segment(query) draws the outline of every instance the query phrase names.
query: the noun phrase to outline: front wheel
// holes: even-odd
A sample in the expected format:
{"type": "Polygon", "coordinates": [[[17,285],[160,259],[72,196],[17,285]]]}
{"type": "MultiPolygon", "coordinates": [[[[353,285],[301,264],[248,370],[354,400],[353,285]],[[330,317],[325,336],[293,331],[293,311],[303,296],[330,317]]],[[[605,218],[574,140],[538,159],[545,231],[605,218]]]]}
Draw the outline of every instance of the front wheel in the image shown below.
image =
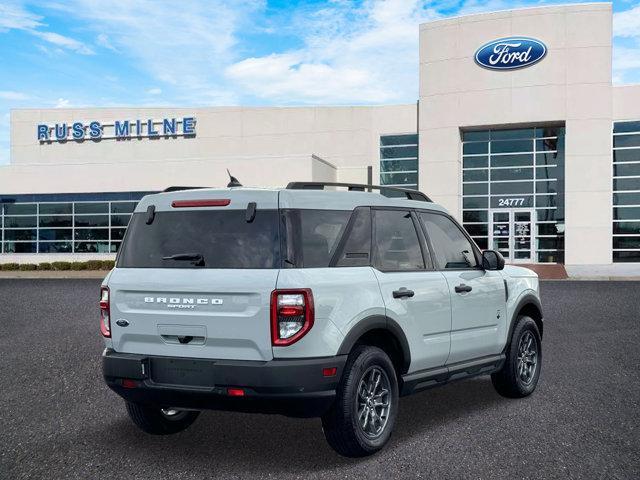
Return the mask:
{"type": "Polygon", "coordinates": [[[398,390],[396,373],[392,363],[386,353],[377,347],[367,346],[358,346],[348,357],[343,376],[338,386],[334,405],[322,418],[323,431],[330,446],[340,454],[349,457],[360,457],[370,455],[381,449],[388,441],[394,428],[398,407],[398,390]]]}
{"type": "Polygon", "coordinates": [[[511,398],[520,398],[530,395],[535,389],[539,379],[542,362],[541,336],[534,320],[527,316],[522,316],[517,319],[506,353],[506,360],[502,369],[491,376],[494,387],[500,395],[511,398]]]}
{"type": "Polygon", "coordinates": [[[159,408],[131,402],[126,402],[127,411],[131,419],[140,429],[149,434],[162,435],[177,433],[189,427],[196,419],[200,412],[196,411],[179,410],[171,408],[159,408]]]}

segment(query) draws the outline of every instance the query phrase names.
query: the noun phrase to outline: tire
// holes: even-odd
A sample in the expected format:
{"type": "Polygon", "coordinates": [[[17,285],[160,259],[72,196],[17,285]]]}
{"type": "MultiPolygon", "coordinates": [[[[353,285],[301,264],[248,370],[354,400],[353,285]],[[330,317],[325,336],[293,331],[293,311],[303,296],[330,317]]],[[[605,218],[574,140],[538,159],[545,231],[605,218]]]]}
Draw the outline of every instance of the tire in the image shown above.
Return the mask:
{"type": "Polygon", "coordinates": [[[127,411],[132,421],[143,431],[149,434],[158,435],[164,435],[177,433],[186,429],[195,421],[200,412],[198,411],[192,411],[168,409],[162,409],[132,402],[126,402],[127,411]]]}
{"type": "Polygon", "coordinates": [[[395,424],[399,402],[397,378],[393,364],[385,352],[377,347],[367,346],[358,346],[349,354],[344,371],[336,392],[336,399],[332,407],[322,418],[323,431],[330,446],[339,454],[349,457],[361,457],[373,454],[383,448],[389,439],[395,424]],[[376,387],[372,395],[369,390],[372,385],[376,387]]]}
{"type": "Polygon", "coordinates": [[[506,352],[505,364],[501,370],[491,375],[493,386],[500,395],[510,398],[522,398],[532,394],[537,385],[542,365],[542,350],[541,337],[537,326],[534,320],[527,316],[520,316],[516,321],[506,352]]]}

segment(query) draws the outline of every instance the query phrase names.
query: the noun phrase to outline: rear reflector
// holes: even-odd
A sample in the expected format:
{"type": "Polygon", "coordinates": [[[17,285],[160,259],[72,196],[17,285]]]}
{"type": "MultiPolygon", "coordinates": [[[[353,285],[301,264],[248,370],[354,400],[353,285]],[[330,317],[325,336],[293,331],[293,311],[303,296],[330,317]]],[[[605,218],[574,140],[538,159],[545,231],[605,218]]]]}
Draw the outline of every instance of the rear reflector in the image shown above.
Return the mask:
{"type": "Polygon", "coordinates": [[[323,376],[326,377],[331,377],[336,376],[337,372],[337,367],[330,367],[326,368],[323,368],[323,376]]]}
{"type": "Polygon", "coordinates": [[[244,396],[245,394],[244,390],[239,388],[228,388],[227,391],[228,395],[231,396],[244,396]]]}
{"type": "Polygon", "coordinates": [[[228,206],[230,203],[230,199],[205,199],[201,200],[185,200],[173,201],[171,205],[174,208],[203,207],[217,207],[228,206]]]}
{"type": "Polygon", "coordinates": [[[125,388],[136,388],[139,386],[139,382],[135,380],[131,379],[123,379],[122,382],[122,386],[125,388]]]}

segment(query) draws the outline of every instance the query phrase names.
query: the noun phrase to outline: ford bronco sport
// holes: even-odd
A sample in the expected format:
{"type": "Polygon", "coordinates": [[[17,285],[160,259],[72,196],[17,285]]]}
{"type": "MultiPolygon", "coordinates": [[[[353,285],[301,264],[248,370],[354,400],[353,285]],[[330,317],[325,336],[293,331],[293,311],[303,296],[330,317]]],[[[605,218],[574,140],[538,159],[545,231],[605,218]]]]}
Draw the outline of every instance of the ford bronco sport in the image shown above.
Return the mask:
{"type": "Polygon", "coordinates": [[[541,371],[542,315],[537,274],[525,268],[506,265],[497,251],[480,251],[464,230],[444,209],[418,191],[372,186],[294,182],[284,189],[186,189],[146,196],[137,204],[114,268],[101,284],[100,327],[106,346],[103,355],[103,372],[107,385],[125,399],[131,420],[146,433],[173,434],[190,426],[204,408],[320,418],[327,441],[340,455],[369,456],[383,447],[392,433],[400,405],[399,397],[459,379],[490,373],[496,392],[507,397],[525,397],[534,391],[541,371]]]}

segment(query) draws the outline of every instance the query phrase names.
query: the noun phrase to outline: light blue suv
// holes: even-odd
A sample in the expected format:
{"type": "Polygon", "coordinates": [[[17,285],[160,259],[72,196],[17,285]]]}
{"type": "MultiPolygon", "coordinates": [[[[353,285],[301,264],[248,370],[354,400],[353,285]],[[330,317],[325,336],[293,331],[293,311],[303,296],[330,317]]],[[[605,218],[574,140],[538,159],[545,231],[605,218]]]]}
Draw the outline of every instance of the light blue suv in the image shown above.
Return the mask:
{"type": "Polygon", "coordinates": [[[204,408],[320,417],[328,443],[343,456],[365,456],[380,450],[390,438],[400,405],[399,397],[459,379],[490,373],[497,392],[510,398],[531,395],[539,379],[542,357],[541,342],[543,325],[537,274],[523,267],[507,266],[498,251],[480,251],[460,225],[442,208],[418,191],[387,187],[322,183],[293,183],[282,189],[178,189],[144,197],[134,212],[115,266],[102,283],[100,305],[100,327],[106,346],[103,356],[103,373],[108,386],[125,399],[130,418],[146,433],[169,434],[186,429],[204,408]]]}

